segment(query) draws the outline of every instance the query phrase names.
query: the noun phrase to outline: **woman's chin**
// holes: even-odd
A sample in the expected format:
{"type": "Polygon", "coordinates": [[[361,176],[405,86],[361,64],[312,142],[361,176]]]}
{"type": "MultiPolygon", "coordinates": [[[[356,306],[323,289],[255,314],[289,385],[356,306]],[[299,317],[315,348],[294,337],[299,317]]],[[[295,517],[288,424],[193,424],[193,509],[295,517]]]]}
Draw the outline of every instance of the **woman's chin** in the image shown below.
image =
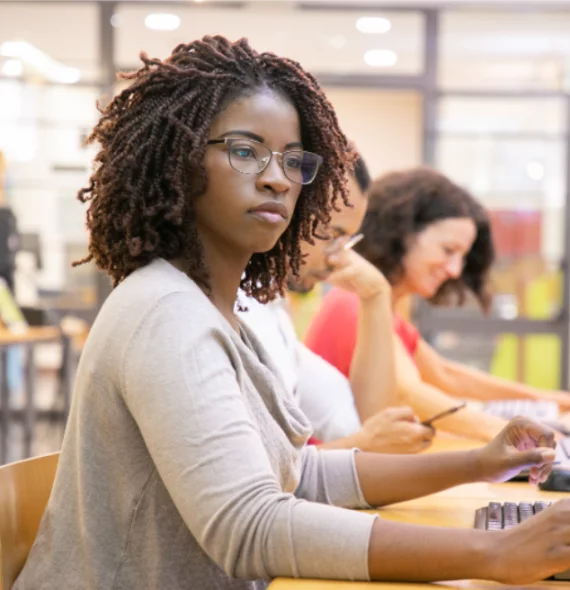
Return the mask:
{"type": "Polygon", "coordinates": [[[441,285],[435,285],[431,284],[429,285],[423,285],[419,286],[416,290],[416,295],[418,295],[424,299],[430,299],[434,297],[437,293],[441,285]]]}
{"type": "Polygon", "coordinates": [[[252,252],[258,254],[263,254],[268,252],[272,250],[278,242],[278,238],[276,239],[269,239],[257,240],[252,246],[252,252]]]}

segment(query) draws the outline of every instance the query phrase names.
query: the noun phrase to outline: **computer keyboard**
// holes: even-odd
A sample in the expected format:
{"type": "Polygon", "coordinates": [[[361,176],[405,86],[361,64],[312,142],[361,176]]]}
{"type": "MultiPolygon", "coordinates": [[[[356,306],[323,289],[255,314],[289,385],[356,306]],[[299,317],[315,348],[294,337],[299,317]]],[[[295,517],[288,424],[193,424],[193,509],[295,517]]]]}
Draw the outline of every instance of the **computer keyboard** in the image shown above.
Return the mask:
{"type": "Polygon", "coordinates": [[[508,399],[506,400],[499,400],[488,402],[483,405],[484,412],[508,420],[518,416],[522,416],[542,422],[556,422],[559,417],[559,408],[557,403],[553,401],[543,400],[538,401],[527,399],[508,399]]]}
{"type": "MultiPolygon", "coordinates": [[[[478,529],[493,531],[508,529],[513,527],[537,514],[552,504],[552,502],[542,501],[537,501],[533,503],[527,502],[516,503],[512,502],[498,503],[493,501],[486,506],[475,511],[475,518],[474,527],[478,529]]],[[[570,581],[570,568],[553,576],[554,579],[570,581]]]]}

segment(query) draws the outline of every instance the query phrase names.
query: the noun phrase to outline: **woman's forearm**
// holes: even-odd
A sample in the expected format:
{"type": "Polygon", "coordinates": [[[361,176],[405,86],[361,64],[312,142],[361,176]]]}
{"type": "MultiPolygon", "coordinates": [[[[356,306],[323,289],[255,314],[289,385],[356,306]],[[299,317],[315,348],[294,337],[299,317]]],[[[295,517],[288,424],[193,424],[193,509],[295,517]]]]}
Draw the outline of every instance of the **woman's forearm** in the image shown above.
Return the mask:
{"type": "Polygon", "coordinates": [[[475,482],[481,479],[481,470],[479,456],[480,451],[476,449],[468,451],[437,453],[421,455],[392,455],[372,453],[355,453],[355,461],[358,478],[365,499],[371,506],[380,506],[408,500],[427,495],[461,484],[475,482]]]}
{"type": "Polygon", "coordinates": [[[493,376],[473,368],[456,363],[446,362],[445,369],[447,383],[444,389],[456,396],[460,391],[462,396],[472,399],[477,399],[486,401],[500,399],[538,399],[546,397],[548,393],[527,385],[493,376]]]}
{"type": "MultiPolygon", "coordinates": [[[[413,377],[409,377],[398,384],[399,400],[413,409],[421,421],[430,419],[431,417],[456,405],[457,401],[438,389],[413,377]]],[[[466,408],[434,423],[436,429],[451,433],[460,436],[485,441],[489,441],[500,432],[507,422],[500,418],[466,408]]]]}
{"type": "Polygon", "coordinates": [[[372,580],[419,582],[482,578],[491,579],[495,576],[492,570],[495,553],[494,541],[492,533],[470,529],[453,529],[438,527],[427,527],[387,521],[379,518],[373,524],[369,548],[369,572],[372,580]]]}
{"type": "Polygon", "coordinates": [[[396,397],[393,322],[389,296],[383,292],[369,299],[361,300],[359,311],[357,341],[350,369],[350,381],[356,407],[361,421],[365,420],[390,405],[394,404],[396,397]]]}

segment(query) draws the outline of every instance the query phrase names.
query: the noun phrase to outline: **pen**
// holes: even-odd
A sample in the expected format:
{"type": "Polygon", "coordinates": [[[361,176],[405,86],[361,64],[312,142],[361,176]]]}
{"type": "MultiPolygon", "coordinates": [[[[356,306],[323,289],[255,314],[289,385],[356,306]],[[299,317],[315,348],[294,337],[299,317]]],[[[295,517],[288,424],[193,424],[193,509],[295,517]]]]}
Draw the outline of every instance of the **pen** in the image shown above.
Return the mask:
{"type": "Polygon", "coordinates": [[[344,244],[343,248],[344,250],[348,250],[352,248],[364,238],[364,234],[360,233],[353,236],[344,244]]]}

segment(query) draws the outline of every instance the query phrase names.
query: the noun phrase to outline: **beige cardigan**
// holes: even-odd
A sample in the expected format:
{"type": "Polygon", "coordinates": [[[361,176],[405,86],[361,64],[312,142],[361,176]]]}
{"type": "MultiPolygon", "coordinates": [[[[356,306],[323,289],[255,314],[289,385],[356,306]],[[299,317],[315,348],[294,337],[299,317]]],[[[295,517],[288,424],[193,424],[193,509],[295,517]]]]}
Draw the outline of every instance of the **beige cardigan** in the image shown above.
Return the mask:
{"type": "Polygon", "coordinates": [[[366,507],[357,479],[352,451],[319,452],[303,445],[310,433],[309,423],[285,389],[255,336],[244,326],[239,336],[192,280],[165,261],[158,260],[132,274],[112,292],[95,322],[81,358],[70,415],[54,487],[31,554],[14,587],[18,590],[65,589],[162,590],[261,589],[275,575],[366,580],[369,537],[374,516],[331,506],[366,507]]]}

